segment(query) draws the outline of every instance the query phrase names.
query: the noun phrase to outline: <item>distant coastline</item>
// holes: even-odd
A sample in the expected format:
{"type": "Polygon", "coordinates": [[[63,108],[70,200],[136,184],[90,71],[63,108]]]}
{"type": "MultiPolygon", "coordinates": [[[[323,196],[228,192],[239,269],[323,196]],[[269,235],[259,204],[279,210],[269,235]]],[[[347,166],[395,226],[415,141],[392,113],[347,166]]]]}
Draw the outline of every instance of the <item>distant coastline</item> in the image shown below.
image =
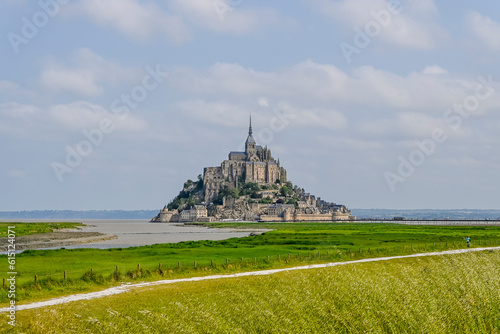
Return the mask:
{"type": "Polygon", "coordinates": [[[152,216],[156,215],[158,210],[153,210],[83,210],[79,211],[75,210],[49,210],[15,211],[0,211],[0,219],[4,220],[7,219],[41,219],[45,220],[50,219],[57,219],[55,220],[68,219],[74,220],[83,219],[144,219],[149,221],[152,216]]]}
{"type": "Polygon", "coordinates": [[[387,209],[352,209],[352,213],[361,219],[371,218],[374,219],[391,219],[395,217],[403,217],[407,219],[439,219],[437,220],[445,219],[456,220],[479,219],[500,219],[500,210],[494,209],[411,209],[407,210],[387,209]]]}
{"type": "MultiPolygon", "coordinates": [[[[151,217],[156,215],[158,210],[89,210],[85,211],[65,210],[35,210],[27,211],[0,211],[0,220],[48,220],[52,219],[56,220],[67,219],[73,220],[84,219],[144,219],[149,221],[151,217]]],[[[448,209],[444,210],[436,209],[412,209],[408,210],[386,209],[352,209],[352,214],[361,219],[371,218],[376,219],[391,219],[395,217],[402,217],[412,219],[500,219],[500,210],[494,209],[448,209]]]]}

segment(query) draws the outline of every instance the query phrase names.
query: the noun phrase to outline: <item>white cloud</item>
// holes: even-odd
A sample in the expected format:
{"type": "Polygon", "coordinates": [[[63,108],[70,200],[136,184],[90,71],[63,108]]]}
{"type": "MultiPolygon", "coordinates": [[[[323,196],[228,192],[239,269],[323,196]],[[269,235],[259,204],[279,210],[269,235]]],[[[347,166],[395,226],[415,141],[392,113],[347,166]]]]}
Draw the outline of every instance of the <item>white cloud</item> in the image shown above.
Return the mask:
{"type": "Polygon", "coordinates": [[[111,120],[120,130],[129,131],[138,131],[145,130],[147,127],[146,123],[142,119],[130,115],[120,118],[120,115],[114,114],[107,109],[101,106],[84,101],[79,101],[68,104],[64,104],[52,106],[47,110],[52,120],[68,129],[72,129],[77,131],[85,128],[89,129],[93,127],[97,127],[102,119],[107,118],[111,120]]]}
{"type": "Polygon", "coordinates": [[[53,91],[64,91],[71,92],[86,96],[95,96],[100,95],[103,91],[102,87],[96,85],[90,73],[83,71],[70,71],[62,69],[48,69],[43,72],[40,79],[43,86],[53,91]]]}
{"type": "Polygon", "coordinates": [[[89,49],[81,48],[75,52],[72,58],[71,65],[62,65],[57,61],[50,61],[41,74],[39,80],[41,85],[51,91],[58,92],[69,92],[84,96],[97,96],[103,94],[103,89],[102,84],[107,82],[117,84],[124,80],[132,80],[138,76],[138,71],[133,69],[123,67],[116,63],[107,60],[99,56],[89,49]]]}
{"type": "Polygon", "coordinates": [[[380,147],[381,143],[392,145],[414,146],[414,140],[431,139],[434,130],[440,128],[446,131],[448,136],[455,139],[476,138],[481,131],[494,135],[494,130],[484,128],[482,118],[494,116],[493,110],[500,108],[500,95],[494,94],[485,101],[481,101],[478,109],[471,113],[471,117],[463,118],[458,130],[453,129],[457,124],[453,117],[459,117],[458,112],[446,113],[476,93],[479,82],[476,78],[463,77],[452,74],[439,65],[430,65],[404,76],[367,66],[359,67],[348,73],[332,65],[307,61],[274,71],[259,71],[236,64],[217,64],[205,70],[195,70],[191,68],[175,68],[170,71],[168,90],[182,96],[185,101],[175,104],[173,109],[199,122],[227,127],[245,127],[249,112],[253,112],[257,124],[267,128],[274,111],[282,110],[295,116],[286,129],[311,129],[310,135],[317,131],[320,135],[329,132],[347,136],[342,145],[358,150],[380,147]]]}
{"type": "Polygon", "coordinates": [[[271,93],[276,97],[284,97],[297,96],[297,93],[322,99],[336,97],[341,97],[345,92],[346,84],[349,79],[348,75],[332,65],[317,64],[311,61],[305,61],[294,66],[273,72],[264,72],[244,67],[238,64],[218,63],[204,71],[195,71],[189,68],[174,68],[169,79],[176,87],[199,94],[218,94],[223,93],[244,96],[259,95],[255,98],[271,93]]]}
{"type": "Polygon", "coordinates": [[[258,102],[259,106],[264,107],[269,107],[269,103],[268,99],[267,99],[263,97],[262,97],[258,99],[258,102]]]}
{"type": "Polygon", "coordinates": [[[138,40],[149,39],[156,35],[162,35],[175,42],[182,42],[189,38],[189,34],[187,29],[183,22],[182,18],[167,12],[150,0],[146,2],[135,0],[107,0],[103,1],[95,0],[80,0],[74,4],[71,10],[73,14],[81,14],[85,15],[98,24],[111,27],[138,40]]]}
{"type": "Polygon", "coordinates": [[[404,48],[417,49],[431,49],[439,46],[442,41],[446,40],[446,35],[445,31],[432,21],[431,16],[437,12],[436,8],[432,0],[417,1],[410,4],[405,2],[394,5],[394,2],[383,0],[342,0],[338,1],[328,0],[315,0],[314,2],[323,13],[331,17],[337,21],[344,23],[346,27],[352,28],[352,35],[355,35],[354,27],[364,30],[368,23],[378,23],[381,32],[372,38],[379,42],[404,48]],[[383,11],[384,15],[380,15],[383,11]]]}
{"type": "Polygon", "coordinates": [[[8,81],[3,80],[5,81],[0,81],[0,92],[10,92],[19,89],[19,86],[15,83],[8,81]]]}
{"type": "Polygon", "coordinates": [[[497,51],[500,51],[500,23],[493,20],[490,17],[482,15],[477,12],[470,12],[467,17],[467,23],[470,30],[476,37],[480,39],[483,44],[490,49],[497,51]]]}
{"type": "Polygon", "coordinates": [[[435,75],[444,74],[448,74],[448,71],[436,65],[432,65],[434,66],[426,66],[422,72],[422,74],[437,74],[435,75]]]}
{"type": "Polygon", "coordinates": [[[214,31],[235,34],[244,34],[263,28],[268,25],[272,25],[289,24],[290,21],[283,18],[273,9],[266,8],[260,9],[251,9],[243,4],[239,6],[231,6],[231,1],[219,0],[192,0],[188,1],[182,0],[171,0],[172,7],[178,12],[195,24],[207,29],[214,31]]]}
{"type": "Polygon", "coordinates": [[[23,105],[15,103],[5,103],[0,105],[0,109],[2,112],[2,114],[12,119],[19,119],[23,121],[29,121],[30,118],[40,112],[40,109],[34,106],[30,105],[23,105]]]}
{"type": "Polygon", "coordinates": [[[448,137],[463,138],[470,137],[473,133],[463,126],[454,131],[447,122],[442,118],[430,116],[422,113],[408,112],[401,112],[394,118],[390,118],[379,119],[364,123],[360,125],[360,133],[369,136],[392,139],[417,138],[421,139],[432,138],[434,130],[441,129],[448,137]]]}
{"type": "Polygon", "coordinates": [[[462,167],[466,166],[470,167],[474,167],[476,168],[481,166],[485,163],[483,162],[468,156],[464,156],[466,157],[441,158],[437,158],[437,162],[448,167],[462,168],[462,167]]]}
{"type": "MultiPolygon", "coordinates": [[[[0,118],[3,122],[0,122],[0,133],[2,133],[15,138],[40,138],[33,131],[34,127],[40,126],[41,128],[44,121],[40,114],[41,114],[41,109],[31,105],[24,105],[16,103],[4,103],[0,105],[0,118]],[[42,123],[38,123],[39,119],[42,123]]],[[[46,135],[51,136],[50,131],[46,135]]]]}
{"type": "Polygon", "coordinates": [[[367,140],[350,137],[349,134],[346,136],[342,136],[322,135],[318,136],[317,141],[323,144],[322,149],[335,150],[344,150],[369,151],[380,150],[384,148],[384,147],[380,142],[376,141],[367,140]]]}
{"type": "Polygon", "coordinates": [[[5,100],[22,97],[20,98],[33,98],[36,94],[35,92],[31,91],[19,86],[20,85],[16,83],[11,81],[4,80],[0,80],[0,96],[4,96],[3,100],[5,100]]]}
{"type": "Polygon", "coordinates": [[[241,106],[220,101],[218,102],[209,102],[202,100],[190,100],[176,103],[174,107],[190,118],[204,123],[222,125],[228,127],[237,127],[242,125],[246,122],[246,118],[252,109],[247,109],[241,106]]]}
{"type": "Polygon", "coordinates": [[[320,108],[302,108],[294,106],[289,103],[280,102],[273,108],[277,111],[279,111],[291,116],[288,120],[291,128],[323,128],[331,130],[337,130],[345,128],[348,126],[348,122],[344,114],[336,110],[320,108]]]}
{"type": "Polygon", "coordinates": [[[65,8],[64,13],[74,16],[82,15],[99,25],[111,28],[140,41],[151,40],[156,36],[164,36],[169,40],[179,43],[189,40],[191,35],[187,22],[191,25],[197,26],[214,32],[241,35],[264,29],[269,26],[290,26],[296,24],[293,19],[283,17],[277,10],[268,7],[260,8],[253,8],[244,3],[239,3],[223,0],[165,0],[163,4],[152,1],[130,0],[78,0],[73,4],[65,8]]]}
{"type": "Polygon", "coordinates": [[[446,70],[435,67],[431,68],[427,67],[421,72],[413,72],[406,76],[401,76],[391,72],[376,69],[370,66],[364,66],[354,70],[354,79],[351,86],[354,91],[359,92],[357,98],[361,101],[371,104],[375,106],[403,109],[419,110],[427,112],[436,112],[441,113],[455,103],[459,103],[469,94],[473,93],[477,83],[469,80],[465,80],[449,75],[445,75],[446,70]],[[435,75],[438,71],[443,75],[435,75]]]}
{"type": "Polygon", "coordinates": [[[267,122],[269,128],[288,126],[292,128],[323,128],[334,130],[345,128],[348,123],[346,118],[342,113],[335,110],[318,108],[303,109],[292,105],[288,103],[280,102],[271,106],[265,106],[266,110],[258,109],[253,105],[236,104],[219,101],[215,102],[211,102],[203,100],[190,100],[181,102],[175,104],[174,107],[190,118],[205,123],[220,125],[227,127],[235,127],[239,128],[244,127],[247,123],[250,112],[254,111],[253,119],[262,123],[267,122]],[[279,116],[275,116],[284,114],[291,116],[283,120],[279,116]],[[273,123],[273,117],[276,121],[273,123]]]}
{"type": "Polygon", "coordinates": [[[341,138],[335,146],[340,149],[358,150],[365,151],[370,151],[383,149],[383,147],[379,142],[362,140],[361,139],[349,138],[341,138]]]}
{"type": "Polygon", "coordinates": [[[301,121],[300,126],[303,127],[321,127],[333,130],[341,129],[348,126],[348,122],[345,116],[340,112],[333,110],[316,108],[314,109],[301,110],[299,116],[301,121]]]}
{"type": "Polygon", "coordinates": [[[0,104],[0,117],[2,121],[0,124],[0,133],[16,138],[31,139],[49,141],[60,141],[69,136],[80,133],[85,129],[89,130],[98,128],[101,120],[107,118],[113,123],[118,131],[134,132],[139,131],[145,131],[149,125],[144,120],[138,117],[130,115],[124,118],[119,115],[113,113],[109,110],[98,105],[84,101],[72,102],[74,103],[53,105],[46,108],[39,108],[32,105],[26,105],[15,103],[6,103],[0,104]]]}
{"type": "MultiPolygon", "coordinates": [[[[436,115],[442,115],[446,109],[451,108],[453,104],[462,103],[467,96],[474,94],[479,83],[476,78],[469,79],[448,74],[446,69],[435,65],[429,66],[420,71],[416,71],[404,76],[367,66],[356,68],[350,73],[345,72],[333,65],[319,64],[312,61],[306,61],[293,66],[270,72],[259,71],[236,64],[218,63],[207,69],[199,71],[188,68],[173,68],[169,77],[170,90],[179,90],[183,93],[192,94],[198,97],[205,96],[223,101],[231,101],[237,104],[242,98],[250,98],[257,102],[262,96],[275,101],[286,101],[295,106],[300,105],[310,108],[312,107],[328,109],[334,106],[338,111],[351,110],[351,115],[360,109],[379,113],[380,116],[393,114],[402,110],[415,111],[436,115]]],[[[487,101],[481,103],[480,109],[500,107],[500,96],[495,95],[487,101]]]]}
{"type": "Polygon", "coordinates": [[[411,1],[412,0],[404,2],[404,6],[409,8],[412,13],[425,16],[436,14],[438,13],[438,10],[434,2],[434,0],[427,0],[411,1]]]}

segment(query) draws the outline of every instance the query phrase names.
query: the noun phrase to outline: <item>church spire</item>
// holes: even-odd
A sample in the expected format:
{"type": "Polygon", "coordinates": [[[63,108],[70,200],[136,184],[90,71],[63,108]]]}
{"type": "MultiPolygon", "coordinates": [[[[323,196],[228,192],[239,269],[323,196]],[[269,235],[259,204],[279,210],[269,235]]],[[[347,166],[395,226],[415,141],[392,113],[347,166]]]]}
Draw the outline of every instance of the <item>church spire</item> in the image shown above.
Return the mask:
{"type": "Polygon", "coordinates": [[[250,112],[250,116],[249,129],[249,136],[252,136],[253,135],[252,126],[251,114],[250,112]]]}
{"type": "Polygon", "coordinates": [[[248,155],[250,151],[255,151],[256,147],[256,143],[254,138],[253,137],[253,133],[251,119],[251,112],[250,114],[249,131],[245,146],[245,151],[248,155]]]}

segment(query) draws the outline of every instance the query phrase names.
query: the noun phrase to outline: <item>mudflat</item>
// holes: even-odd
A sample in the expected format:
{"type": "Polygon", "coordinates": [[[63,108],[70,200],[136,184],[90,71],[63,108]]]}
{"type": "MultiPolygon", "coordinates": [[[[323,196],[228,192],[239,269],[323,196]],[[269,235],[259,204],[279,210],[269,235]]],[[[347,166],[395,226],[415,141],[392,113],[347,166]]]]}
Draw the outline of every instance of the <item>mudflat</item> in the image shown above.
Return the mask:
{"type": "MultiPolygon", "coordinates": [[[[91,232],[71,231],[65,230],[67,231],[60,231],[16,237],[16,250],[25,250],[45,248],[60,247],[82,244],[86,244],[101,241],[116,239],[116,235],[100,233],[101,232],[91,232]]],[[[0,238],[0,251],[4,252],[7,251],[7,238],[0,238]]]]}

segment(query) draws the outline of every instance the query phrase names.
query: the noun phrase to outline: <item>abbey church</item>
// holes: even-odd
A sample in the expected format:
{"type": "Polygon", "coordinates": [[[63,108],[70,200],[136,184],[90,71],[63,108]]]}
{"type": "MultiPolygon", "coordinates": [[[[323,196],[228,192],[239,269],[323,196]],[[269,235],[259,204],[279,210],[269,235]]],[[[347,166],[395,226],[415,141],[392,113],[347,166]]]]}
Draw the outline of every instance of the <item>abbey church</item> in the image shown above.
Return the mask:
{"type": "Polygon", "coordinates": [[[253,136],[251,116],[248,135],[245,145],[245,152],[237,152],[233,151],[229,153],[228,160],[224,160],[219,167],[208,167],[204,168],[204,172],[203,181],[205,197],[205,202],[209,203],[215,200],[224,184],[231,183],[236,187],[238,182],[264,184],[270,184],[278,181],[284,183],[287,181],[286,176],[286,170],[272,157],[271,152],[268,148],[257,145],[253,136]]]}

